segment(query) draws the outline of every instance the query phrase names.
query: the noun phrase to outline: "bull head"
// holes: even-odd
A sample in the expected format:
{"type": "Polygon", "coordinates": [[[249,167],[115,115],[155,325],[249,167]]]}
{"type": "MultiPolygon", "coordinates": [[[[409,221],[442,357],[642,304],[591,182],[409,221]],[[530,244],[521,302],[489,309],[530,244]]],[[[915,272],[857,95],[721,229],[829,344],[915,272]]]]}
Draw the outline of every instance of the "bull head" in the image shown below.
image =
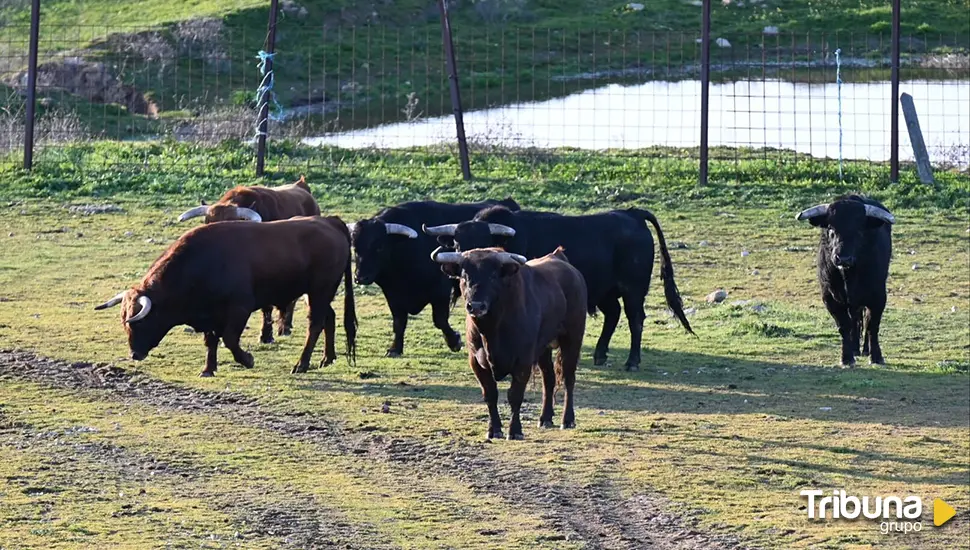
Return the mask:
{"type": "MultiPolygon", "coordinates": [[[[139,308],[136,314],[124,320],[126,324],[130,324],[135,323],[145,318],[151,310],[152,306],[152,301],[147,295],[138,295],[136,301],[139,308]]],[[[121,303],[128,291],[123,291],[110,299],[94,308],[96,310],[103,310],[121,303]]]]}
{"type": "Polygon", "coordinates": [[[441,265],[442,271],[451,277],[460,279],[460,288],[466,303],[466,310],[471,317],[478,319],[485,317],[498,301],[503,288],[508,280],[517,273],[521,265],[526,263],[526,258],[520,255],[494,249],[476,249],[464,252],[444,252],[442,247],[438,247],[431,255],[432,259],[441,265]]]}
{"type": "Polygon", "coordinates": [[[358,284],[366,285],[374,283],[382,272],[389,269],[393,269],[395,244],[401,236],[410,240],[418,238],[418,233],[409,226],[396,223],[386,223],[379,219],[372,218],[347,225],[352,237],[355,254],[355,279],[358,284]]]}
{"type": "Polygon", "coordinates": [[[864,255],[872,231],[895,223],[894,216],[886,210],[875,205],[865,203],[860,197],[853,196],[846,199],[839,199],[830,204],[821,204],[800,212],[795,218],[799,221],[807,221],[812,225],[822,229],[821,240],[821,259],[842,271],[848,270],[854,267],[860,255],[864,255]]]}

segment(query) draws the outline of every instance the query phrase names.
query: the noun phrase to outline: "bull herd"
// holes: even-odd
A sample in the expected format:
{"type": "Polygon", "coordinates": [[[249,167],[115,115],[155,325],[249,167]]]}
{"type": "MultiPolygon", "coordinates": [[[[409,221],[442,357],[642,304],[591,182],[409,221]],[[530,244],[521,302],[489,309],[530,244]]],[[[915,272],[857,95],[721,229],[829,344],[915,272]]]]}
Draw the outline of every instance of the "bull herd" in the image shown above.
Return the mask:
{"type": "MultiPolygon", "coordinates": [[[[174,326],[187,325],[203,335],[207,351],[202,377],[214,376],[220,339],[238,364],[251,369],[254,357],[241,347],[240,338],[253,311],[262,310],[261,343],[274,342],[273,309],[277,311],[276,336],[290,334],[295,300],[306,296],[309,326],[303,350],[291,372],[306,372],[321,331],[326,339],[321,367],[335,362],[336,313],[331,304],[344,284],[343,322],[349,359],[355,360],[357,323],[353,283],[380,286],[393,318],[393,339],[385,355],[402,356],[408,318],[431,304],[433,322],[452,352],[462,349],[462,336],[449,324],[449,311],[461,296],[466,307],[465,349],[489,410],[488,438],[503,437],[499,415],[497,381],[511,377],[509,439],[523,438],[519,413],[525,389],[534,367],[542,374],[543,396],[539,427],[552,427],[555,387],[561,382],[565,395],[561,428],[575,426],[573,406],[575,375],[581,352],[587,314],[601,311],[604,325],[593,352],[593,364],[604,365],[623,307],[632,341],[624,366],[629,370],[639,369],[644,306],[653,270],[654,240],[647,223],[655,229],[660,255],[660,271],[666,304],[688,332],[693,333],[683,308],[664,234],[656,217],[649,210],[634,208],[577,216],[522,210],[512,198],[455,205],[423,200],[385,208],[372,218],[349,224],[334,216],[323,216],[303,177],[298,182],[278,187],[234,187],[215,204],[193,208],[181,215],[179,221],[202,217],[205,223],[183,234],[153,264],[140,282],[95,308],[99,310],[119,304],[132,359],[143,360],[174,326]]],[[[885,305],[893,216],[884,206],[869,198],[851,195],[800,212],[796,217],[822,229],[817,262],[823,301],[842,335],[841,364],[852,365],[860,352],[874,363],[884,362],[877,335],[885,305]]]]}

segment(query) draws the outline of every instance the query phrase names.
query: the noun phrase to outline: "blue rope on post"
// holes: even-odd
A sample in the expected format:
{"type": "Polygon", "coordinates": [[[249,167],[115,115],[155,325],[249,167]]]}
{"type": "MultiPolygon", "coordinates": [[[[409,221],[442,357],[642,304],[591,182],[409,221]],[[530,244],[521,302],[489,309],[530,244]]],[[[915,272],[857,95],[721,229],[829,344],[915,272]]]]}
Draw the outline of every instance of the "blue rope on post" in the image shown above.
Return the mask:
{"type": "MultiPolygon", "coordinates": [[[[271,108],[266,112],[269,119],[277,122],[283,120],[283,108],[278,102],[276,94],[273,90],[275,79],[274,74],[275,70],[266,71],[266,66],[267,60],[274,60],[275,53],[270,53],[260,50],[257,54],[256,58],[260,60],[257,66],[263,78],[256,92],[257,112],[261,112],[261,108],[267,101],[267,94],[271,108]]],[[[260,135],[266,135],[258,129],[265,120],[257,118],[256,125],[256,132],[253,138],[254,143],[260,135]]]]}
{"type": "Polygon", "coordinates": [[[836,49],[834,53],[835,56],[837,69],[836,76],[838,103],[839,146],[839,171],[840,181],[843,181],[843,137],[842,114],[842,100],[841,91],[842,81],[840,72],[841,64],[840,56],[841,52],[841,49],[836,49]]]}

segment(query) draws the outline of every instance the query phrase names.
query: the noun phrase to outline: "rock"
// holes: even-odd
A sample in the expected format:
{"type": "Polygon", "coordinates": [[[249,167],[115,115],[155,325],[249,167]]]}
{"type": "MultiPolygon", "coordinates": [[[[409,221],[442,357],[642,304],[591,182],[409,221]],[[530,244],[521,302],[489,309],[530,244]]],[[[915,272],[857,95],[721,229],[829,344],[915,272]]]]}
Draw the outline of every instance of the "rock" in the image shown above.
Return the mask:
{"type": "Polygon", "coordinates": [[[156,241],[152,238],[148,238],[147,240],[146,238],[144,242],[147,244],[154,244],[155,242],[156,241]]]}
{"type": "Polygon", "coordinates": [[[134,236],[134,232],[130,231],[126,231],[124,234],[124,236],[129,238],[134,236]]]}
{"type": "Polygon", "coordinates": [[[718,47],[725,48],[730,48],[731,46],[730,42],[726,39],[722,38],[718,38],[715,42],[718,47]]]}
{"type": "Polygon", "coordinates": [[[697,311],[698,310],[694,307],[689,307],[684,310],[684,315],[689,316],[694,315],[697,311]]]}
{"type": "Polygon", "coordinates": [[[914,263],[913,265],[912,263],[912,270],[914,271],[918,270],[920,266],[918,263],[914,263]]]}
{"type": "Polygon", "coordinates": [[[748,251],[744,250],[741,253],[741,257],[745,257],[749,256],[750,253],[748,251]]]}
{"type": "Polygon", "coordinates": [[[728,305],[740,307],[746,306],[752,303],[752,300],[734,300],[728,305]]]}
{"type": "Polygon", "coordinates": [[[753,271],[752,269],[751,275],[756,276],[760,274],[760,272],[758,269],[754,269],[753,271]]]}
{"type": "Polygon", "coordinates": [[[75,205],[68,207],[68,210],[77,214],[87,215],[122,212],[121,208],[113,204],[93,205],[86,204],[84,205],[75,205]]]}
{"type": "Polygon", "coordinates": [[[186,327],[184,330],[185,334],[186,333],[192,334],[196,332],[192,327],[186,327]]]}
{"type": "Polygon", "coordinates": [[[766,311],[768,309],[762,304],[757,304],[751,307],[752,311],[756,313],[762,313],[766,311]]]}
{"type": "Polygon", "coordinates": [[[763,34],[770,35],[775,35],[779,34],[779,30],[777,26],[766,26],[765,28],[764,26],[763,34]]]}
{"type": "Polygon", "coordinates": [[[704,240],[703,240],[699,242],[699,246],[704,247],[709,246],[709,245],[708,241],[704,240]]]}
{"type": "Polygon", "coordinates": [[[382,406],[381,408],[381,412],[385,414],[390,413],[390,403],[385,401],[382,406]]]}
{"type": "Polygon", "coordinates": [[[627,8],[633,11],[642,11],[644,8],[644,4],[640,3],[634,3],[632,2],[627,4],[627,8]]]}
{"type": "Polygon", "coordinates": [[[719,289],[712,292],[706,296],[706,301],[709,303],[721,303],[727,298],[728,294],[725,290],[719,289]]]}
{"type": "Polygon", "coordinates": [[[16,235],[12,232],[10,232],[9,234],[8,232],[8,237],[12,238],[13,237],[16,235]]]}
{"type": "Polygon", "coordinates": [[[822,411],[831,411],[832,409],[832,407],[820,407],[819,410],[822,411]]]}
{"type": "MultiPolygon", "coordinates": [[[[44,83],[46,89],[61,90],[99,104],[119,104],[125,106],[129,112],[154,117],[158,112],[158,106],[147,100],[144,94],[132,86],[125,83],[113,73],[105,63],[85,60],[79,57],[67,57],[44,63],[37,68],[37,80],[44,83]]],[[[5,83],[19,90],[25,90],[27,83],[27,71],[22,71],[5,79],[5,83]]]]}
{"type": "Polygon", "coordinates": [[[952,306],[950,310],[952,314],[957,312],[957,308],[956,306],[952,306]]]}

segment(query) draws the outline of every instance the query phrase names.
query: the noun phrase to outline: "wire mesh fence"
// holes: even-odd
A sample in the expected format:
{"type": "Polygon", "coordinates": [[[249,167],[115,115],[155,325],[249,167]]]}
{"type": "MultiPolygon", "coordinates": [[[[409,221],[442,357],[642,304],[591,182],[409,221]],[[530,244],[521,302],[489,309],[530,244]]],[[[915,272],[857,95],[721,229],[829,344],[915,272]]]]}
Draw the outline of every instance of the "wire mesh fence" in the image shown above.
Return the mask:
{"type": "MultiPolygon", "coordinates": [[[[564,30],[485,25],[479,28],[454,27],[454,41],[473,170],[512,158],[581,161],[590,150],[632,161],[624,177],[640,178],[696,170],[700,130],[700,42],[696,33],[564,30]]],[[[250,160],[255,156],[257,89],[263,81],[256,56],[267,35],[212,19],[197,19],[153,29],[92,26],[44,27],[41,33],[35,163],[64,162],[65,151],[98,140],[143,142],[238,143],[238,152],[250,160]]],[[[801,162],[820,178],[837,174],[839,158],[879,162],[889,159],[891,91],[888,35],[785,34],[766,28],[764,34],[712,38],[709,136],[713,178],[743,179],[751,166],[783,176],[801,162]]],[[[454,149],[455,129],[440,31],[432,26],[391,28],[387,26],[303,25],[284,20],[277,29],[272,90],[280,106],[271,110],[269,141],[303,144],[283,154],[271,149],[267,169],[280,170],[291,164],[325,168],[334,162],[333,149],[354,151],[429,147],[446,153],[454,149]]],[[[902,38],[901,91],[913,95],[932,162],[938,166],[966,168],[970,161],[970,67],[968,37],[923,34],[902,38]]],[[[22,158],[28,28],[0,27],[0,163],[14,167],[22,158]]],[[[94,168],[130,169],[163,168],[165,163],[195,162],[174,157],[154,158],[152,150],[132,148],[133,153],[84,160],[94,168]]],[[[900,127],[901,158],[912,159],[904,124],[900,127]]],[[[218,158],[188,168],[204,172],[222,169],[218,158]]]]}

